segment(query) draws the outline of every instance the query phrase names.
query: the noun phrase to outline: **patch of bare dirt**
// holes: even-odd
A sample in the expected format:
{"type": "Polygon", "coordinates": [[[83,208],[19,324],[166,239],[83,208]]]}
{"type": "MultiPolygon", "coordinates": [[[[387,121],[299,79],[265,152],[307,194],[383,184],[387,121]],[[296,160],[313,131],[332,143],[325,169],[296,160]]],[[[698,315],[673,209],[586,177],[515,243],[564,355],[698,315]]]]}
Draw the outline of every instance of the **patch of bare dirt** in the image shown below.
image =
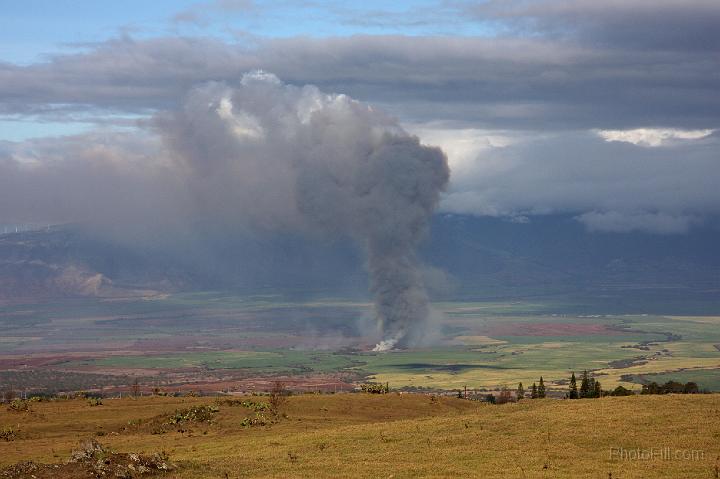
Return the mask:
{"type": "Polygon", "coordinates": [[[171,462],[166,454],[160,453],[149,455],[130,453],[115,453],[94,440],[90,439],[82,442],[77,450],[73,451],[71,458],[66,463],[52,464],[35,463],[31,461],[19,463],[0,470],[0,479],[65,479],[112,478],[131,479],[145,477],[156,477],[177,469],[176,465],[171,462]]]}

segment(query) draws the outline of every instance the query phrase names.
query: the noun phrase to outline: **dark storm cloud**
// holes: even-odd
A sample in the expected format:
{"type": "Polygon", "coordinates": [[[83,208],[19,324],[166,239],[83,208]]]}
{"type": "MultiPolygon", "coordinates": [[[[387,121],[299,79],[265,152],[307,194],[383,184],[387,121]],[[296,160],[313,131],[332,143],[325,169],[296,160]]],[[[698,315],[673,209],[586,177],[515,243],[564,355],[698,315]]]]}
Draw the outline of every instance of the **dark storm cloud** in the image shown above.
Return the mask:
{"type": "Polygon", "coordinates": [[[588,44],[617,47],[624,49],[687,51],[708,53],[720,49],[720,2],[713,0],[613,0],[607,1],[585,0],[492,0],[481,3],[464,4],[462,10],[481,20],[496,20],[517,33],[562,38],[588,44]]]}
{"type": "Polygon", "coordinates": [[[348,38],[264,40],[246,46],[207,39],[165,38],[139,41],[127,37],[100,44],[88,52],[51,58],[50,62],[28,66],[0,65],[0,111],[7,113],[41,111],[57,104],[83,109],[89,106],[141,113],[156,108],[172,108],[191,86],[205,80],[237,81],[243,72],[259,68],[272,71],[289,83],[301,85],[309,83],[379,104],[403,119],[467,122],[486,127],[521,128],[624,128],[638,126],[670,126],[682,128],[716,127],[720,121],[720,99],[715,93],[720,87],[720,57],[704,51],[624,50],[571,43],[564,40],[516,38],[466,38],[382,36],[353,36],[348,38]]]}

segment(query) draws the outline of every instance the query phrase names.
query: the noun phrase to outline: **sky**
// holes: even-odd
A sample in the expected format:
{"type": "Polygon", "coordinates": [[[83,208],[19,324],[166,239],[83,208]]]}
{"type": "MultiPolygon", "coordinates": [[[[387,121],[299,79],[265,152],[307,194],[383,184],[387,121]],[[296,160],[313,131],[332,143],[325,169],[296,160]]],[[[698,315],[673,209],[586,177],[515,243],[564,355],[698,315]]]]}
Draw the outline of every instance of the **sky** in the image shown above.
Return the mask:
{"type": "MultiPolygon", "coordinates": [[[[260,70],[291,89],[310,85],[324,94],[346,95],[387,115],[389,123],[417,136],[423,144],[441,147],[448,157],[451,177],[439,203],[441,212],[501,217],[511,221],[530,221],[545,214],[569,214],[591,231],[621,233],[682,234],[720,215],[720,95],[720,3],[715,0],[523,0],[366,2],[348,7],[347,2],[234,0],[126,2],[32,1],[2,3],[0,10],[0,223],[81,221],[96,218],[98,204],[113,222],[136,216],[134,198],[152,203],[164,218],[175,217],[175,209],[193,209],[177,190],[187,187],[168,184],[167,175],[181,177],[188,171],[168,137],[174,134],[161,119],[187,109],[195,91],[217,84],[236,89],[248,74],[260,70]]],[[[249,106],[234,103],[226,120],[247,126],[253,100],[241,95],[249,106]]],[[[251,189],[261,204],[272,203],[272,195],[251,189]]]]}

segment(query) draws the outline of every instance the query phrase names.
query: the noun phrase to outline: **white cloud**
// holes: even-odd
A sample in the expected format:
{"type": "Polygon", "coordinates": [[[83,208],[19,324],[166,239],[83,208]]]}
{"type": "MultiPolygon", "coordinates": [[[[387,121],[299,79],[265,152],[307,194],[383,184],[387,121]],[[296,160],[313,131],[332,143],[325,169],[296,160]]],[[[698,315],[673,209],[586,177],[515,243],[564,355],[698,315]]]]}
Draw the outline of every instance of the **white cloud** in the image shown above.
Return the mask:
{"type": "MultiPolygon", "coordinates": [[[[513,136],[506,146],[489,147],[484,143],[482,133],[476,141],[466,140],[478,148],[468,150],[452,149],[452,140],[446,140],[452,171],[450,187],[440,206],[444,212],[512,218],[553,213],[572,214],[589,229],[597,231],[642,231],[667,234],[684,232],[707,217],[720,214],[720,191],[716,186],[716,173],[720,167],[717,140],[714,136],[704,141],[688,141],[648,148],[627,142],[606,142],[594,132],[580,131],[552,134],[541,132],[527,132],[513,136]],[[460,151],[459,157],[453,155],[460,151]]],[[[450,133],[444,132],[438,136],[451,138],[450,133]]],[[[458,137],[464,138],[465,130],[458,137]]]]}
{"type": "Polygon", "coordinates": [[[598,130],[597,134],[606,141],[611,142],[626,142],[641,146],[652,147],[657,147],[667,145],[679,140],[695,140],[704,138],[712,134],[715,131],[711,129],[695,130],[689,130],[653,128],[638,128],[640,129],[622,130],[598,130]]]}
{"type": "MultiPolygon", "coordinates": [[[[510,131],[467,128],[451,128],[445,125],[432,123],[406,124],[402,125],[411,133],[419,137],[424,144],[438,146],[447,154],[450,166],[454,173],[460,176],[465,169],[476,167],[480,156],[485,152],[495,149],[507,147],[521,140],[519,133],[510,131]]],[[[491,165],[489,161],[485,161],[482,165],[486,168],[503,168],[502,164],[498,163],[491,165]]]]}
{"type": "Polygon", "coordinates": [[[611,211],[607,212],[587,212],[576,218],[591,231],[598,231],[623,233],[637,231],[662,234],[678,234],[687,232],[692,224],[699,222],[697,217],[689,215],[676,215],[661,213],[636,212],[632,213],[611,211]]]}
{"type": "Polygon", "coordinates": [[[216,109],[218,116],[227,122],[230,126],[233,133],[239,137],[246,137],[250,139],[261,139],[264,135],[263,130],[254,116],[242,110],[234,112],[232,100],[226,97],[221,99],[216,109]]]}

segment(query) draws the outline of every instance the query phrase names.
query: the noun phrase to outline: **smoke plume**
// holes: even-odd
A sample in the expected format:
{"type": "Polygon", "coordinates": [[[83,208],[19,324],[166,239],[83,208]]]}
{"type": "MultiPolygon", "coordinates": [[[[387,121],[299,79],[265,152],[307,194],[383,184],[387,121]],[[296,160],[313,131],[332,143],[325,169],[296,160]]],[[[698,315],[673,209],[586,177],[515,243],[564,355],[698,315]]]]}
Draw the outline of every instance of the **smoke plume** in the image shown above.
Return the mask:
{"type": "Polygon", "coordinates": [[[186,186],[202,215],[222,215],[224,221],[233,222],[238,219],[263,228],[301,230],[314,235],[345,235],[357,242],[365,251],[376,316],[385,339],[375,348],[381,350],[410,345],[421,341],[429,315],[428,301],[415,251],[450,176],[446,158],[439,148],[421,145],[417,137],[409,135],[392,119],[368,106],[343,95],[324,94],[314,87],[296,87],[283,84],[274,75],[257,72],[245,75],[237,88],[215,82],[193,89],[180,110],[157,116],[156,124],[186,178],[186,186]]]}

